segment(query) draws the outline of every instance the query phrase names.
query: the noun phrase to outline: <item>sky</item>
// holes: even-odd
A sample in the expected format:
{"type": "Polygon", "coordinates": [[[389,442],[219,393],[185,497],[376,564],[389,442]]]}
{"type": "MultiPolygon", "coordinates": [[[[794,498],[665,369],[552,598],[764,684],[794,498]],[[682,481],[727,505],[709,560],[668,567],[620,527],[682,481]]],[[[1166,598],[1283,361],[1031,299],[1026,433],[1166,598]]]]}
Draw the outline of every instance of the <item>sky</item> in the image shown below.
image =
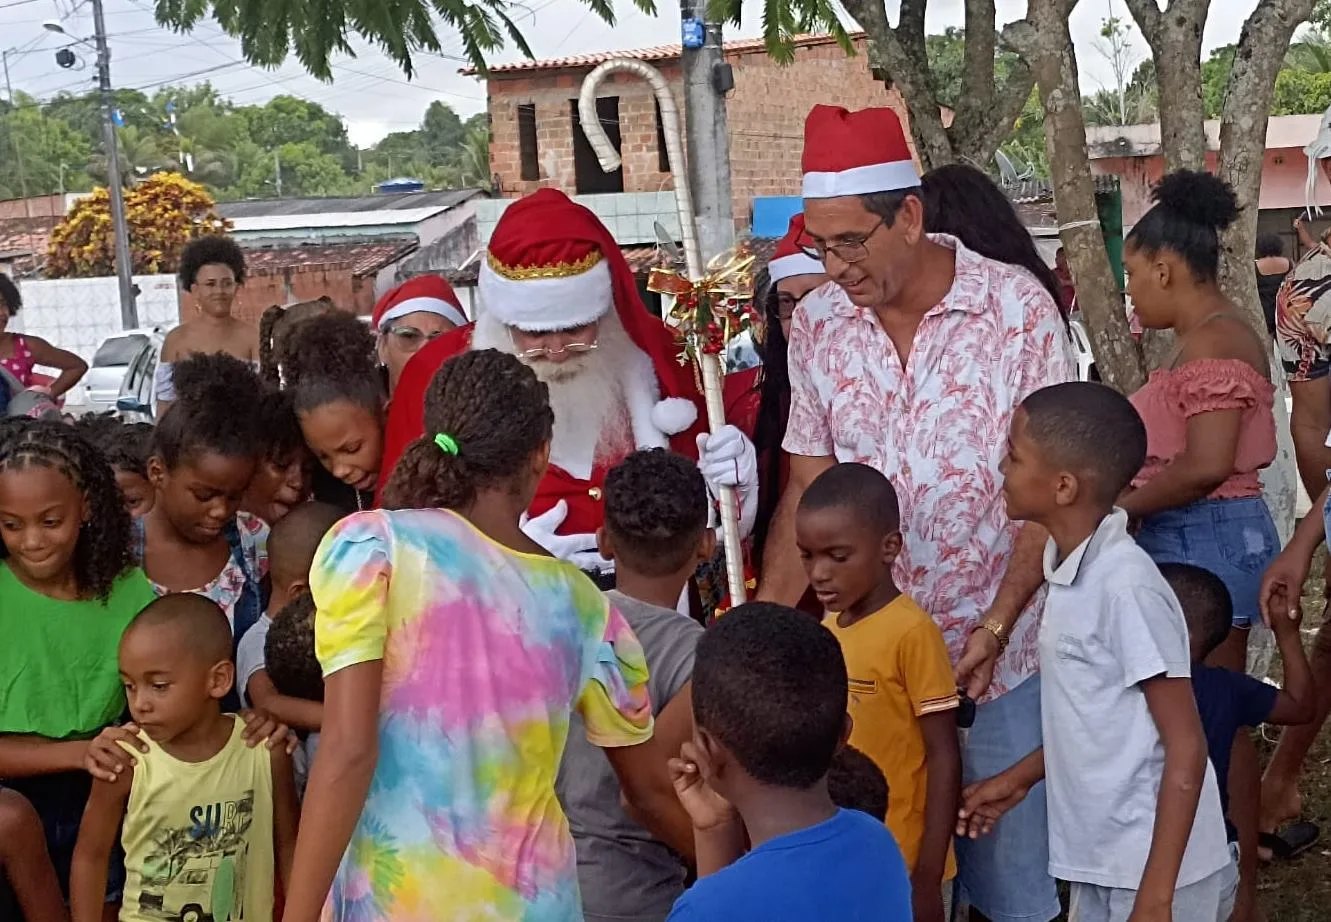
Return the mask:
{"type": "MultiPolygon", "coordinates": [[[[221,94],[241,104],[262,103],[276,94],[290,94],[314,101],[343,116],[353,144],[368,147],[388,133],[416,128],[428,104],[439,98],[466,117],[485,109],[484,83],[458,73],[465,64],[457,37],[443,37],[443,54],[418,56],[418,74],[409,82],[398,68],[373,48],[360,44],[356,57],[336,58],[332,84],[310,78],[293,58],[275,71],[251,67],[242,60],[239,45],[208,20],[188,34],[178,35],[154,24],[151,0],[104,0],[114,85],[151,91],[163,85],[211,81],[221,94]]],[[[84,38],[94,33],[88,0],[0,0],[0,50],[15,49],[6,56],[12,89],[44,100],[61,91],[78,92],[94,85],[93,55],[78,47],[80,64],[64,71],[54,61],[55,51],[70,41],[43,29],[43,21],[61,19],[68,34],[84,38]]],[[[517,0],[515,19],[538,59],[679,42],[679,17],[673,5],[663,4],[659,18],[641,14],[626,0],[614,4],[621,10],[616,26],[608,26],[577,0],[517,0]]],[[[1097,48],[1099,24],[1111,12],[1130,21],[1123,0],[1080,0],[1071,20],[1084,94],[1113,85],[1112,69],[1097,48]]],[[[1205,50],[1236,41],[1242,24],[1259,0],[1214,0],[1204,34],[1205,50]]],[[[929,33],[963,24],[963,0],[929,0],[927,22],[929,33]]],[[[1024,16],[1026,0],[996,0],[1002,23],[1024,16]]],[[[729,38],[759,35],[760,24],[756,19],[726,33],[729,38]]],[[[1139,60],[1150,56],[1145,41],[1134,31],[1131,52],[1139,60]]],[[[494,57],[492,63],[521,59],[521,54],[510,48],[494,57]]],[[[886,0],[890,20],[895,23],[899,0],[886,0]]],[[[762,5],[754,2],[755,18],[762,5]]]]}

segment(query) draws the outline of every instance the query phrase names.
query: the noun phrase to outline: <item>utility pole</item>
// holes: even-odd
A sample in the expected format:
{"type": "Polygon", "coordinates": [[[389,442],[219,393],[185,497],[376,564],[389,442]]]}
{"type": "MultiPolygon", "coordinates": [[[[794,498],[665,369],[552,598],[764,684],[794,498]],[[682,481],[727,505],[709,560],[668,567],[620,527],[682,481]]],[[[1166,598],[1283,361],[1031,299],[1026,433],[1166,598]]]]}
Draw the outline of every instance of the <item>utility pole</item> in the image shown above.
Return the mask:
{"type": "Polygon", "coordinates": [[[282,199],[282,180],[280,154],[280,150],[274,150],[275,176],[275,182],[276,198],[282,199]]]}
{"type": "Polygon", "coordinates": [[[734,243],[734,225],[725,94],[733,88],[733,72],[724,59],[721,22],[708,20],[705,0],[680,0],[683,45],[682,60],[687,161],[701,253],[704,261],[729,248],[734,243]]]}
{"type": "Polygon", "coordinates": [[[114,120],[114,100],[110,75],[110,53],[107,42],[102,0],[91,0],[94,21],[98,84],[102,103],[105,141],[107,150],[108,182],[115,242],[116,263],[121,307],[122,327],[127,330],[137,328],[138,320],[132,271],[132,265],[114,120]]]}
{"type": "MultiPolygon", "coordinates": [[[[28,199],[28,192],[22,158],[22,151],[16,131],[11,137],[14,152],[16,169],[19,181],[21,194],[24,199],[28,199]]],[[[7,58],[15,49],[8,49],[0,52],[0,60],[3,64],[3,68],[8,102],[12,110],[15,106],[15,102],[9,72],[7,58]]]]}

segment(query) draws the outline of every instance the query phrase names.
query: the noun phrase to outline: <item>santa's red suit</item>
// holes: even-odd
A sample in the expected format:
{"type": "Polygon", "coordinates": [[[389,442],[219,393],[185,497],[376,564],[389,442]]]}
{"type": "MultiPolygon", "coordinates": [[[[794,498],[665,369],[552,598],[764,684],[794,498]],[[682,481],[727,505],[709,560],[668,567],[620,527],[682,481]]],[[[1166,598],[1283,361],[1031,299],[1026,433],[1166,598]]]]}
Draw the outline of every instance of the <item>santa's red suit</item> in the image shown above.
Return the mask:
{"type": "MultiPolygon", "coordinates": [[[[508,207],[495,228],[479,278],[481,328],[493,340],[496,323],[530,333],[573,329],[599,321],[602,351],[612,350],[608,328],[617,321],[626,337],[618,336],[621,350],[636,353],[620,365],[627,371],[619,382],[627,430],[614,451],[587,445],[582,453],[560,446],[561,417],[554,393],[560,382],[549,381],[556,410],[556,438],[550,466],[529,509],[533,519],[565,502],[568,513],[555,530],[558,535],[588,535],[603,524],[603,491],[606,472],[634,449],[668,447],[695,460],[698,456],[697,437],[703,430],[704,405],[691,368],[679,363],[680,348],[668,327],[644,307],[632,272],[612,236],[592,212],[557,191],[544,188],[508,207]]],[[[392,398],[386,429],[380,489],[407,445],[422,435],[424,394],[437,369],[448,359],[473,347],[479,328],[474,324],[448,332],[427,345],[408,362],[392,398]]],[[[513,344],[484,342],[477,345],[505,348],[513,344]]]]}

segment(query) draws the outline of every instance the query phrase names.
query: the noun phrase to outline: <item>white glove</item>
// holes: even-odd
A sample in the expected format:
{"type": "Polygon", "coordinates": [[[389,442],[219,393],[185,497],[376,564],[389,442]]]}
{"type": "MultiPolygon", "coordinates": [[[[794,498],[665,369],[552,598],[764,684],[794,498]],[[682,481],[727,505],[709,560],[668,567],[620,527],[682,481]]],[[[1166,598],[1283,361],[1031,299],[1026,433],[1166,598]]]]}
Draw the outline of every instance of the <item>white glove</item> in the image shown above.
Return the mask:
{"type": "Polygon", "coordinates": [[[601,556],[598,550],[595,533],[564,535],[555,533],[568,516],[567,502],[561,499],[553,508],[534,517],[524,513],[520,519],[520,529],[530,538],[556,557],[570,563],[585,571],[608,573],[614,571],[614,562],[601,556]]]}
{"type": "Polygon", "coordinates": [[[758,471],[755,445],[736,426],[728,425],[715,434],[700,434],[697,438],[699,457],[698,466],[711,490],[718,495],[721,487],[731,487],[735,489],[740,504],[739,521],[741,539],[750,535],[756,519],[758,492],[758,471]]]}

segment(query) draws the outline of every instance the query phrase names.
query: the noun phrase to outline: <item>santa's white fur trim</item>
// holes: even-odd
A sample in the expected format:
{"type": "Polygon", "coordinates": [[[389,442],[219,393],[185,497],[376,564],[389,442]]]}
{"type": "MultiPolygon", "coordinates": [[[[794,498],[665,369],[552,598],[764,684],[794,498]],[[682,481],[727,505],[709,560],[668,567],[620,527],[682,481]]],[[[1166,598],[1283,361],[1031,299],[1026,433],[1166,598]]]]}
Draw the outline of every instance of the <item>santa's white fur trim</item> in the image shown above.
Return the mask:
{"type": "Polygon", "coordinates": [[[608,261],[603,259],[584,272],[575,276],[553,278],[509,279],[497,273],[484,260],[479,267],[478,289],[483,309],[507,325],[528,332],[546,332],[576,328],[596,321],[613,308],[613,287],[608,261]]]}
{"type": "Polygon", "coordinates": [[[689,429],[698,418],[697,406],[687,398],[664,398],[656,403],[651,412],[651,419],[654,427],[667,435],[676,435],[689,429]]]}
{"type": "Polygon", "coordinates": [[[800,252],[771,260],[768,264],[770,281],[774,284],[785,279],[805,274],[820,275],[827,274],[823,262],[804,253],[800,252]]]}

